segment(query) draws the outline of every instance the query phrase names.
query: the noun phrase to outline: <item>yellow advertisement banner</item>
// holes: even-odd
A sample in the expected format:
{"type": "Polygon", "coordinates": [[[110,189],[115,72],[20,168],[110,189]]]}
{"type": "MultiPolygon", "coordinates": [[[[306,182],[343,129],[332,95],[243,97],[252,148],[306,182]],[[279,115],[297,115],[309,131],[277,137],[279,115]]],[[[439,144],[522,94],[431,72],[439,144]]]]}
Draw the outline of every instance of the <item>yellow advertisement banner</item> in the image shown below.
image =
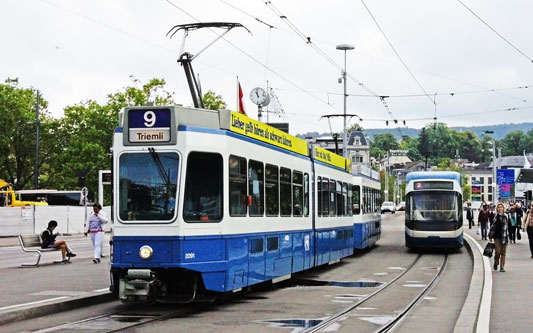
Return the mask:
{"type": "Polygon", "coordinates": [[[315,152],[314,153],[314,158],[319,161],[335,166],[344,170],[347,170],[347,159],[341,156],[331,152],[323,148],[316,146],[314,148],[315,152]]]}
{"type": "Polygon", "coordinates": [[[233,112],[231,114],[230,129],[233,132],[238,133],[287,150],[303,155],[307,156],[308,154],[307,142],[306,141],[290,135],[273,127],[250,118],[241,113],[233,112]]]}

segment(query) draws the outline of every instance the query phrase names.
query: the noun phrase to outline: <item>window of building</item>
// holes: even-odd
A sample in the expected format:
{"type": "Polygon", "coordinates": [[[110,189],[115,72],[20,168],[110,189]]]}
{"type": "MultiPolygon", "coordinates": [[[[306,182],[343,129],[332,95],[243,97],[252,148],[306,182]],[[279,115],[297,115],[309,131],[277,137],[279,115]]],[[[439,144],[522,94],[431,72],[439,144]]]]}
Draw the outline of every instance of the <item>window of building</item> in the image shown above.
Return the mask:
{"type": "Polygon", "coordinates": [[[491,202],[492,202],[493,198],[492,194],[489,194],[488,197],[488,201],[491,202]]]}
{"type": "Polygon", "coordinates": [[[183,217],[186,222],[219,222],[222,218],[222,209],[223,205],[222,198],[223,183],[222,179],[223,175],[223,160],[221,155],[217,153],[191,152],[188,157],[187,166],[187,171],[185,185],[183,217]]]}
{"type": "Polygon", "coordinates": [[[248,192],[252,199],[251,204],[249,208],[249,216],[262,216],[264,213],[264,174],[263,163],[258,161],[250,160],[248,164],[248,192]]]}
{"type": "Polygon", "coordinates": [[[280,168],[280,208],[282,216],[290,216],[292,207],[291,182],[291,170],[286,168],[280,168]]]}
{"type": "Polygon", "coordinates": [[[488,177],[488,184],[491,185],[493,181],[492,182],[492,177],[488,177]]]}
{"type": "Polygon", "coordinates": [[[492,193],[493,191],[493,187],[492,186],[488,186],[488,193],[492,193]]]}
{"type": "Polygon", "coordinates": [[[292,186],[293,192],[292,190],[293,198],[293,216],[303,216],[303,174],[297,171],[293,171],[292,178],[292,186]]]}
{"type": "Polygon", "coordinates": [[[279,216],[279,177],[278,167],[272,165],[266,164],[265,169],[265,191],[266,213],[267,216],[279,216]]]}
{"type": "Polygon", "coordinates": [[[484,184],[484,177],[480,177],[480,184],[484,184]]]}

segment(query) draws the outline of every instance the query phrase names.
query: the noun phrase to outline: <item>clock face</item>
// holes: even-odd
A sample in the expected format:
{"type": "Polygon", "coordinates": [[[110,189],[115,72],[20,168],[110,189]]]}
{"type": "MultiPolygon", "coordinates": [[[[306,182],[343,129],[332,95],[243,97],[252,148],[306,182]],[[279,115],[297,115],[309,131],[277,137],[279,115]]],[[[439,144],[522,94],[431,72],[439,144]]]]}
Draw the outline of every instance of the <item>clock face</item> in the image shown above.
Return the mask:
{"type": "Polygon", "coordinates": [[[254,104],[263,106],[267,105],[269,101],[269,97],[266,91],[259,87],[253,88],[250,94],[250,98],[251,100],[254,104]]]}

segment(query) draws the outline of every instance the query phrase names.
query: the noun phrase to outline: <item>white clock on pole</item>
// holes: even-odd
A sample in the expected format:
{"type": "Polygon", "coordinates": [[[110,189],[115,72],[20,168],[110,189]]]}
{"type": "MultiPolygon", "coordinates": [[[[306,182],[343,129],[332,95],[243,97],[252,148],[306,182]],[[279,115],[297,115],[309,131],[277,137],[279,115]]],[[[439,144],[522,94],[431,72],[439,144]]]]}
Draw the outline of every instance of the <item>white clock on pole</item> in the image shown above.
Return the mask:
{"type": "Polygon", "coordinates": [[[256,87],[255,89],[254,87],[250,93],[250,98],[253,103],[259,106],[266,106],[270,103],[270,98],[268,94],[264,89],[260,87],[256,87]]]}

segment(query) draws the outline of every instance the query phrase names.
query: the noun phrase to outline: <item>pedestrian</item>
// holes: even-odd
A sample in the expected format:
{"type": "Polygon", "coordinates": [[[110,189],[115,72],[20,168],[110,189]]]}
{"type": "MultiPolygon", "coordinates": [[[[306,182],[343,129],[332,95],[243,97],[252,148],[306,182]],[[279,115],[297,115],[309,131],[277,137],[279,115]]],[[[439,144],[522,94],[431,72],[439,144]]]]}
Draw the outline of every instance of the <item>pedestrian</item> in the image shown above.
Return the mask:
{"type": "Polygon", "coordinates": [[[510,243],[516,243],[516,234],[518,223],[516,210],[514,206],[511,206],[509,210],[508,217],[508,227],[509,233],[510,243]]]}
{"type": "Polygon", "coordinates": [[[489,207],[487,203],[483,204],[483,209],[479,211],[478,218],[478,224],[480,225],[481,231],[482,240],[486,240],[487,238],[487,233],[490,216],[490,215],[489,207]]]}
{"type": "Polygon", "coordinates": [[[491,242],[494,241],[495,249],[494,266],[494,270],[498,270],[498,263],[500,266],[500,272],[505,272],[504,266],[505,266],[506,253],[508,242],[509,242],[508,217],[505,213],[505,208],[503,204],[499,203],[496,208],[496,213],[493,220],[489,233],[489,239],[491,242]]]}
{"type": "Polygon", "coordinates": [[[86,221],[85,234],[90,233],[91,240],[94,248],[93,263],[97,264],[100,263],[102,252],[102,245],[104,236],[103,225],[107,223],[108,221],[107,217],[100,204],[96,203],[93,206],[93,210],[86,221]]]}
{"type": "Polygon", "coordinates": [[[467,212],[466,216],[469,223],[469,229],[471,229],[474,224],[474,216],[470,202],[467,206],[467,212]]]}
{"type": "Polygon", "coordinates": [[[56,240],[58,233],[53,232],[55,228],[56,228],[58,224],[56,220],[52,220],[48,222],[48,227],[41,234],[41,248],[45,249],[48,248],[56,248],[61,249],[62,255],[62,263],[68,263],[67,257],[75,257],[77,254],[73,253],[64,240],[56,240]]]}
{"type": "Polygon", "coordinates": [[[526,231],[528,235],[530,252],[531,252],[531,258],[533,258],[533,202],[530,202],[530,207],[525,216],[525,217],[522,222],[522,229],[526,231]]]}
{"type": "Polygon", "coordinates": [[[517,227],[516,231],[517,235],[517,240],[520,240],[521,238],[520,234],[523,216],[524,213],[521,205],[520,202],[516,202],[515,207],[516,214],[517,218],[517,227]]]}

